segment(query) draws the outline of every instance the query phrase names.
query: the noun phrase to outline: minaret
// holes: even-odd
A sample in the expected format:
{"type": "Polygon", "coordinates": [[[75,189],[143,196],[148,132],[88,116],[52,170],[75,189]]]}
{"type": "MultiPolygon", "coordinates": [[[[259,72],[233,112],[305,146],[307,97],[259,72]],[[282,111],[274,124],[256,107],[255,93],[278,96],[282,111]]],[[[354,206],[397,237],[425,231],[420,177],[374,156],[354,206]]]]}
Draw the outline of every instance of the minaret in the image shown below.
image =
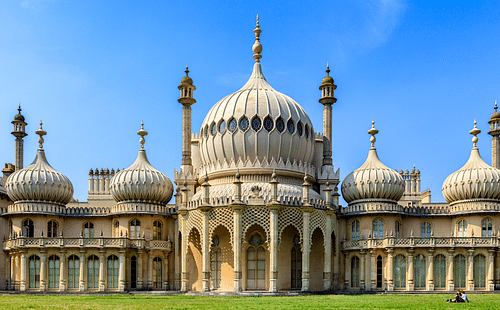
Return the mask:
{"type": "Polygon", "coordinates": [[[21,108],[19,103],[18,114],[14,116],[14,121],[11,122],[14,126],[14,131],[11,133],[16,137],[15,144],[15,169],[18,170],[23,169],[23,156],[24,142],[23,138],[29,135],[25,132],[25,128],[27,124],[24,117],[21,113],[21,108]]]}
{"type": "Polygon", "coordinates": [[[495,101],[495,107],[494,105],[495,112],[491,115],[491,119],[487,122],[490,124],[490,131],[487,133],[492,136],[492,162],[491,166],[495,168],[500,168],[500,113],[496,111],[498,110],[497,101],[495,101]]]}
{"type": "Polygon", "coordinates": [[[187,63],[186,65],[186,76],[181,79],[181,83],[178,87],[181,93],[178,102],[183,105],[182,132],[182,163],[181,170],[189,171],[192,172],[191,145],[191,105],[197,101],[193,97],[193,91],[197,89],[193,84],[192,79],[188,75],[189,72],[187,63]]]}
{"type": "Polygon", "coordinates": [[[334,83],[333,78],[329,76],[330,70],[328,64],[326,70],[327,76],[323,78],[321,86],[318,88],[323,92],[319,101],[323,106],[323,166],[328,165],[332,165],[332,147],[331,143],[332,137],[332,105],[338,100],[334,96],[334,91],[337,87],[334,83]]]}

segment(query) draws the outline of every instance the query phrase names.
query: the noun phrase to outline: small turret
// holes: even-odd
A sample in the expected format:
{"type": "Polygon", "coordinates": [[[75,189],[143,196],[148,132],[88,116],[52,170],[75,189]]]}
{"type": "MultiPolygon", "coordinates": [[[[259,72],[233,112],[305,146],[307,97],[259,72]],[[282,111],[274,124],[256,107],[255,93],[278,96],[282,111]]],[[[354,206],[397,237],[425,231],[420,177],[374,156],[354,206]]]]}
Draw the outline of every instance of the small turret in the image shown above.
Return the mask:
{"type": "Polygon", "coordinates": [[[29,135],[25,132],[25,128],[28,124],[25,121],[24,117],[21,113],[22,109],[19,103],[18,114],[14,116],[14,120],[11,122],[14,126],[14,131],[11,133],[16,137],[15,148],[15,169],[20,171],[23,167],[24,142],[23,138],[29,135]]]}
{"type": "Polygon", "coordinates": [[[328,63],[326,71],[327,76],[323,78],[321,86],[318,88],[322,91],[322,95],[319,101],[324,106],[323,109],[323,165],[332,165],[332,147],[331,143],[332,137],[332,106],[337,100],[334,96],[334,92],[337,87],[334,83],[333,78],[329,76],[330,71],[328,63]]]}
{"type": "Polygon", "coordinates": [[[496,111],[498,108],[496,100],[494,108],[495,112],[491,115],[491,119],[487,122],[490,124],[490,131],[487,133],[492,136],[492,167],[496,168],[500,168],[500,113],[496,111]]]}
{"type": "Polygon", "coordinates": [[[186,168],[192,172],[191,147],[191,105],[197,102],[193,97],[193,93],[196,88],[193,84],[193,80],[189,76],[188,66],[186,63],[186,71],[185,69],[186,76],[181,79],[181,84],[177,87],[180,91],[180,97],[177,101],[183,105],[182,132],[182,166],[187,166],[186,168]]]}

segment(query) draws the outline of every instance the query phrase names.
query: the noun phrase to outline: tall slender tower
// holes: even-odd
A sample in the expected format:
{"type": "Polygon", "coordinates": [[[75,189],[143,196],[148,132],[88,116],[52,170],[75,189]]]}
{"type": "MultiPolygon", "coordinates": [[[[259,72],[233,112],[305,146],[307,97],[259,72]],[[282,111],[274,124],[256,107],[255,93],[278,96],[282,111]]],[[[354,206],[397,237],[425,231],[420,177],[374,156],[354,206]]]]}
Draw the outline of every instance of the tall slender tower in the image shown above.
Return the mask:
{"type": "Polygon", "coordinates": [[[323,109],[323,166],[328,165],[332,165],[332,147],[331,143],[332,137],[332,105],[338,100],[334,96],[334,91],[337,87],[334,83],[334,79],[329,76],[330,70],[328,64],[326,70],[327,76],[323,78],[321,86],[318,88],[322,91],[322,95],[319,101],[324,106],[323,109]]]}
{"type": "Polygon", "coordinates": [[[498,110],[497,101],[495,101],[495,108],[494,106],[495,112],[491,115],[491,119],[487,122],[490,124],[490,131],[487,133],[492,136],[492,167],[496,168],[500,168],[500,113],[496,111],[498,110]]]}
{"type": "Polygon", "coordinates": [[[186,63],[186,71],[185,69],[186,76],[181,79],[181,83],[178,87],[181,93],[178,102],[183,105],[182,132],[182,163],[181,170],[186,172],[188,171],[192,173],[191,144],[191,105],[197,101],[193,97],[193,92],[197,88],[193,85],[193,81],[188,75],[189,71],[186,63]]]}
{"type": "Polygon", "coordinates": [[[14,121],[11,122],[14,126],[14,131],[11,133],[16,137],[15,144],[15,169],[18,170],[23,169],[23,156],[24,152],[23,150],[24,146],[24,142],[23,138],[29,135],[25,132],[25,128],[27,124],[24,117],[21,113],[21,108],[19,103],[18,114],[14,116],[14,121]]]}

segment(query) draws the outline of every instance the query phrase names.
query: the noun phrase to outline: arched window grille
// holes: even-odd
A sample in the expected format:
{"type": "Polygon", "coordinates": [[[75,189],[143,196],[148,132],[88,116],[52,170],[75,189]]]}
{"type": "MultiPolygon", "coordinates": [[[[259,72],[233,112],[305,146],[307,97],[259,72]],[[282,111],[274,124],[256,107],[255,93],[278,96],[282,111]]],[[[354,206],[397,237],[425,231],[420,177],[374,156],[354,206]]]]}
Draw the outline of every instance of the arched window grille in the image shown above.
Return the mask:
{"type": "Polygon", "coordinates": [[[424,255],[420,254],[415,257],[414,268],[414,288],[419,289],[425,289],[426,287],[426,258],[424,255]]]}
{"type": "Polygon", "coordinates": [[[446,259],[444,255],[440,254],[434,257],[434,282],[435,288],[446,288],[446,259]]]}
{"type": "Polygon", "coordinates": [[[466,287],[466,257],[460,254],[454,257],[454,284],[455,288],[459,288],[461,289],[466,287]]]}
{"type": "Polygon", "coordinates": [[[59,257],[55,255],[51,255],[48,260],[48,285],[49,289],[58,288],[59,288],[60,274],[60,259],[59,257]]]}
{"type": "Polygon", "coordinates": [[[474,256],[474,268],[473,272],[474,286],[476,288],[485,288],[486,278],[486,263],[485,256],[481,254],[474,256]]]}
{"type": "Polygon", "coordinates": [[[404,255],[400,254],[394,258],[394,287],[398,289],[401,289],[406,288],[406,258],[404,255]]]}
{"type": "Polygon", "coordinates": [[[256,233],[250,239],[250,246],[247,250],[247,289],[265,289],[265,250],[263,246],[263,240],[261,236],[256,233]]]}
{"type": "Polygon", "coordinates": [[[75,255],[71,255],[68,259],[68,288],[71,289],[75,289],[79,288],[80,272],[80,262],[79,257],[75,255]]]}
{"type": "Polygon", "coordinates": [[[119,265],[119,260],[117,256],[115,255],[109,255],[107,259],[107,287],[110,288],[118,288],[119,265]]]}
{"type": "Polygon", "coordinates": [[[99,287],[99,258],[95,255],[91,255],[87,260],[87,287],[90,289],[98,289],[99,287]]]}
{"type": "Polygon", "coordinates": [[[29,257],[28,261],[29,271],[28,278],[29,288],[39,288],[40,286],[40,260],[39,256],[35,255],[33,255],[29,257]]]}

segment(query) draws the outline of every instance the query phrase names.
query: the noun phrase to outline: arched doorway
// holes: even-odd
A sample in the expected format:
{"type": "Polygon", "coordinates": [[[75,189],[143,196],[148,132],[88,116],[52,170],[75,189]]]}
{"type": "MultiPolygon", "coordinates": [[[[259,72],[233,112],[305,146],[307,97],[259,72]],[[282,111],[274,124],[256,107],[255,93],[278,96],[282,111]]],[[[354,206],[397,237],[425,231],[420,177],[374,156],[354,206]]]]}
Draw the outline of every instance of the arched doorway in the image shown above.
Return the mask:
{"type": "Polygon", "coordinates": [[[381,255],[380,254],[377,258],[376,274],[377,279],[375,280],[377,281],[376,284],[377,289],[382,289],[383,283],[383,260],[381,255]]]}
{"type": "Polygon", "coordinates": [[[250,238],[249,246],[246,253],[247,259],[247,290],[265,290],[266,258],[266,252],[263,245],[265,241],[259,233],[254,233],[250,238]]]}
{"type": "Polygon", "coordinates": [[[291,290],[300,290],[302,285],[302,254],[300,242],[300,238],[298,234],[296,234],[293,239],[293,247],[291,251],[291,290]]]}

